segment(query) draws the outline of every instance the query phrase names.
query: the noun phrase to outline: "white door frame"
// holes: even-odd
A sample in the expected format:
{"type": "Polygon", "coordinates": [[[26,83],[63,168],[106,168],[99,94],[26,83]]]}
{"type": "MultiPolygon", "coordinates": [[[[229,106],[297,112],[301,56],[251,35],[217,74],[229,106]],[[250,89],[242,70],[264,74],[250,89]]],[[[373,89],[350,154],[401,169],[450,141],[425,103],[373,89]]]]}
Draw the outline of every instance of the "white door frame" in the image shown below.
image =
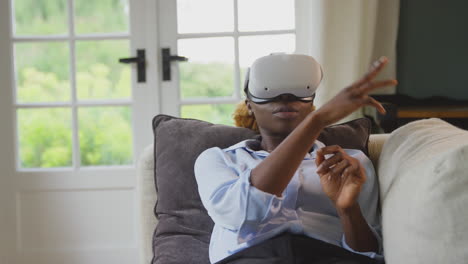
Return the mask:
{"type": "Polygon", "coordinates": [[[0,238],[0,263],[12,263],[7,254],[16,250],[16,245],[9,238],[14,237],[14,231],[11,227],[15,226],[15,216],[11,213],[15,211],[12,207],[14,204],[14,193],[11,187],[14,185],[13,178],[15,167],[15,155],[12,155],[15,148],[14,137],[15,139],[14,131],[11,124],[14,124],[14,117],[15,113],[11,98],[13,98],[11,86],[13,82],[13,71],[11,67],[12,55],[12,49],[9,40],[11,24],[10,17],[10,6],[8,1],[2,1],[0,11],[0,41],[0,75],[0,89],[2,96],[0,96],[0,119],[3,125],[0,126],[0,145],[1,149],[0,170],[0,231],[1,235],[0,238]]]}
{"type": "MultiPolygon", "coordinates": [[[[139,128],[140,134],[134,139],[135,149],[135,159],[137,159],[146,146],[153,143],[153,134],[151,128],[151,121],[153,117],[161,112],[161,105],[162,99],[160,85],[160,64],[161,58],[159,45],[158,28],[158,10],[157,1],[151,0],[140,0],[145,3],[138,6],[138,8],[131,11],[131,32],[134,32],[136,41],[132,43],[131,51],[135,51],[139,48],[145,48],[146,52],[146,83],[141,85],[134,81],[136,88],[133,95],[135,103],[132,105],[135,110],[133,118],[134,122],[134,128],[139,128]],[[139,116],[135,113],[143,113],[145,116],[139,116]]],[[[134,72],[133,76],[137,76],[134,72]]],[[[134,0],[128,0],[131,2],[134,0]]]]}
{"type": "MultiPolygon", "coordinates": [[[[158,22],[159,28],[158,32],[159,38],[159,51],[162,48],[170,48],[171,54],[172,55],[178,54],[177,43],[177,17],[174,17],[174,14],[177,15],[177,1],[166,1],[157,0],[160,12],[158,14],[158,22]]],[[[180,116],[179,109],[179,78],[173,78],[179,76],[179,69],[177,63],[172,63],[170,68],[172,77],[172,81],[164,81],[160,79],[161,98],[164,98],[161,103],[161,111],[168,115],[180,116]]],[[[161,63],[161,69],[162,67],[162,61],[161,63]]]]}

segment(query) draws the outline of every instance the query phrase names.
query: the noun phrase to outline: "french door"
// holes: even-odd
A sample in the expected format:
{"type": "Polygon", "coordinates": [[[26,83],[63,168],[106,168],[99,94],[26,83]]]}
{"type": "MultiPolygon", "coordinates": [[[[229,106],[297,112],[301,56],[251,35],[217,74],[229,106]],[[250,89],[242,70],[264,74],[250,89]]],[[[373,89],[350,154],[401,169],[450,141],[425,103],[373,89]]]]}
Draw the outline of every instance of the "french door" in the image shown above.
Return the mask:
{"type": "Polygon", "coordinates": [[[188,58],[188,61],[173,61],[171,65],[171,77],[161,81],[162,95],[162,111],[172,115],[201,119],[212,122],[233,125],[232,114],[237,103],[243,100],[243,84],[246,70],[256,58],[276,52],[300,53],[309,54],[311,29],[308,25],[312,1],[300,0],[173,0],[159,0],[159,42],[161,48],[170,49],[171,55],[188,58]]]}
{"type": "Polygon", "coordinates": [[[152,142],[151,119],[159,110],[157,53],[156,6],[155,1],[109,0],[96,1],[86,0],[6,0],[0,2],[0,115],[2,124],[0,128],[0,157],[0,263],[138,263],[138,219],[135,188],[136,161],[145,146],[152,142]],[[118,63],[122,57],[124,62],[141,61],[130,65],[118,63]]]}

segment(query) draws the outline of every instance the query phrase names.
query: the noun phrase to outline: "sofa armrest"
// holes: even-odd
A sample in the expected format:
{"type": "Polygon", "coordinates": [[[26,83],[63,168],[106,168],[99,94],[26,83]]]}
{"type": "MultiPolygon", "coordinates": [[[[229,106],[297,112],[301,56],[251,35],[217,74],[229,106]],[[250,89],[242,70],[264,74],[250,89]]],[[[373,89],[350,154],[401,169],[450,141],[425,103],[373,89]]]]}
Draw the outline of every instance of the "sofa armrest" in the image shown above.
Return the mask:
{"type": "Polygon", "coordinates": [[[154,208],[157,198],[154,179],[154,164],[153,145],[151,144],[145,148],[138,160],[137,169],[137,200],[138,206],[139,228],[139,233],[140,263],[150,264],[153,256],[152,247],[152,238],[154,230],[158,222],[154,214],[154,208]]]}
{"type": "Polygon", "coordinates": [[[378,164],[380,155],[384,144],[390,135],[391,134],[371,134],[369,138],[369,142],[368,147],[369,156],[374,166],[376,173],[378,170],[378,164]]]}

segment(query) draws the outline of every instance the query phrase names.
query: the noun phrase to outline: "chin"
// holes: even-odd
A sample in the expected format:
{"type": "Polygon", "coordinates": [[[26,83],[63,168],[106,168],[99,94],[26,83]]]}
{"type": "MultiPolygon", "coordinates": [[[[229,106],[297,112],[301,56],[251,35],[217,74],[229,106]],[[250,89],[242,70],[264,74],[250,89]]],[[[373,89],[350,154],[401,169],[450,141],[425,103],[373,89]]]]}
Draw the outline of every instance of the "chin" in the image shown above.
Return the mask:
{"type": "Polygon", "coordinates": [[[277,131],[279,135],[287,136],[288,135],[297,127],[300,122],[288,122],[290,123],[285,123],[285,124],[281,126],[281,128],[277,131]]]}
{"type": "Polygon", "coordinates": [[[271,135],[273,135],[281,137],[285,137],[289,135],[302,121],[305,118],[302,116],[298,116],[295,118],[280,118],[276,117],[265,122],[261,123],[267,125],[263,126],[259,123],[258,122],[259,128],[263,128],[262,135],[264,131],[265,132],[271,135]]]}

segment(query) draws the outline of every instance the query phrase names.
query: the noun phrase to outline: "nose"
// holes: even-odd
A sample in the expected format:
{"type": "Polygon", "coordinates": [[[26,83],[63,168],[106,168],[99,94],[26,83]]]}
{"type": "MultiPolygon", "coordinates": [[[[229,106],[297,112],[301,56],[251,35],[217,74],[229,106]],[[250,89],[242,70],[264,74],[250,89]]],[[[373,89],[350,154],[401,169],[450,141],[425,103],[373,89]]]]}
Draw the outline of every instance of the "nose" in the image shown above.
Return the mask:
{"type": "Polygon", "coordinates": [[[282,94],[278,96],[277,95],[277,100],[280,101],[293,101],[297,100],[297,97],[291,94],[282,94]]]}

